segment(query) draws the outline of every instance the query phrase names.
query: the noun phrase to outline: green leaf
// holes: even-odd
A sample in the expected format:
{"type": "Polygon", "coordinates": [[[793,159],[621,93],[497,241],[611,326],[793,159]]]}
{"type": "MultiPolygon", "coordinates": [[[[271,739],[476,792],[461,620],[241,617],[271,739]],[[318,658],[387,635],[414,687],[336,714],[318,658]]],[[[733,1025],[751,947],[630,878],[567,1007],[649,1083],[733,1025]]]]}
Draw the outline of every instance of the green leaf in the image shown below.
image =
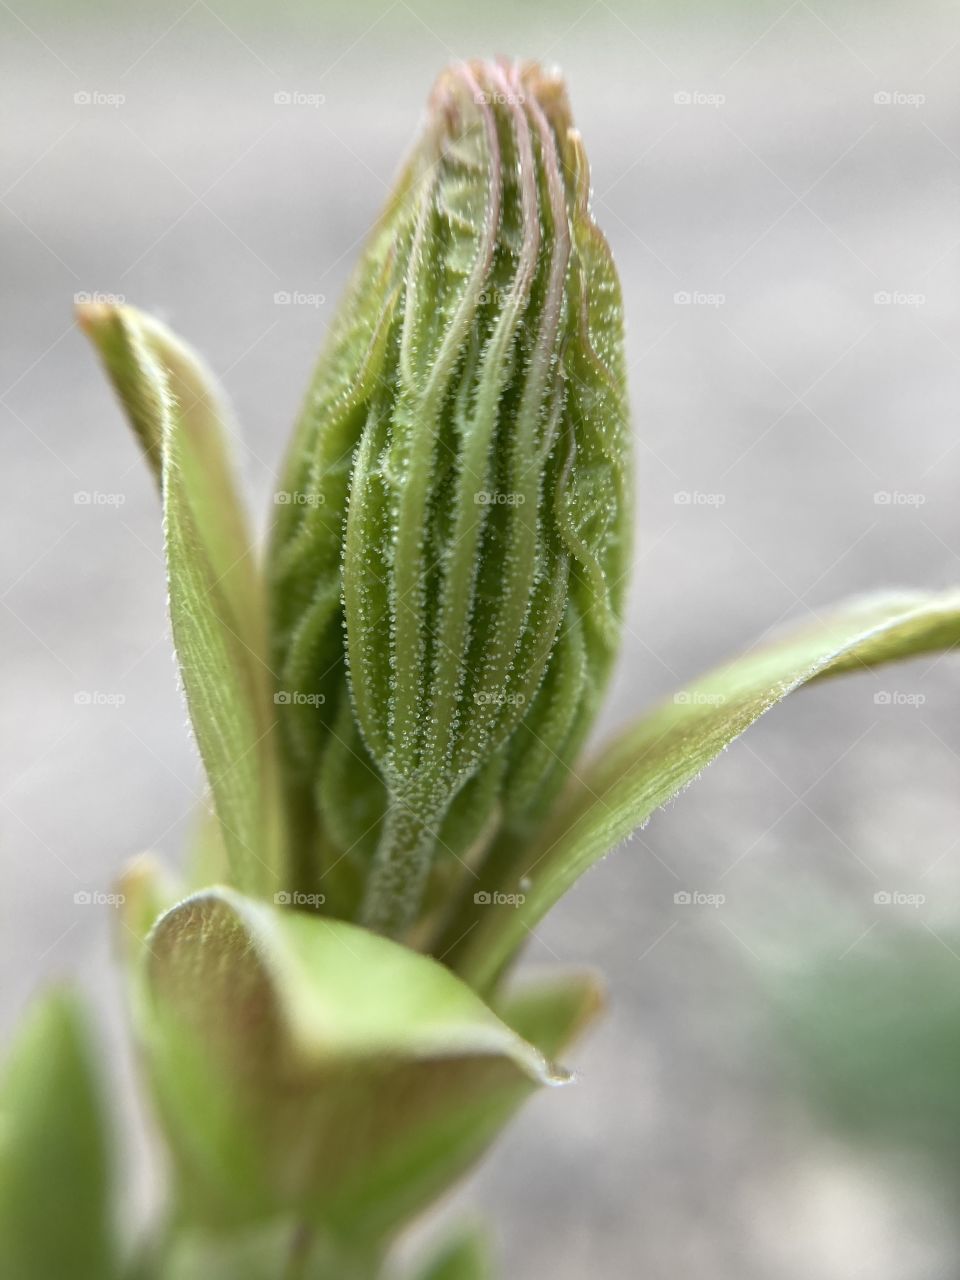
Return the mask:
{"type": "MultiPolygon", "coordinates": [[[[449,1115],[447,1123],[439,1125],[433,1134],[424,1133],[421,1141],[398,1153],[396,1158],[380,1162],[365,1186],[360,1188],[348,1210],[355,1230],[363,1230],[366,1223],[379,1220],[385,1232],[411,1218],[466,1171],[508,1123],[530,1093],[523,1082],[495,1091],[449,1115]]],[[[564,1052],[603,1007],[604,999],[601,986],[593,974],[554,975],[545,981],[527,984],[500,997],[493,1009],[504,1022],[551,1061],[564,1052]]]]}
{"type": "Polygon", "coordinates": [[[120,941],[127,958],[135,962],[139,957],[146,939],[159,916],[183,896],[178,883],[159,859],[148,852],[137,856],[126,865],[117,883],[117,889],[122,899],[119,913],[120,941]]]}
{"type": "MultiPolygon", "coordinates": [[[[958,939],[955,933],[897,927],[880,938],[875,933],[855,947],[845,946],[838,960],[824,961],[774,990],[773,997],[786,1051],[786,1067],[806,1095],[820,1111],[832,1130],[874,1149],[907,1151],[929,1162],[953,1196],[960,1184],[960,987],[958,980],[958,939]]],[[[862,932],[858,923],[852,937],[862,932]]]]}
{"type": "Polygon", "coordinates": [[[275,718],[270,673],[266,661],[265,617],[261,581],[228,458],[218,394],[212,377],[195,355],[158,322],[132,308],[92,304],[78,308],[78,320],[96,346],[161,488],[172,628],[190,714],[211,787],[235,883],[250,892],[273,893],[283,857],[282,804],[272,731],[275,718]]]}
{"type": "Polygon", "coordinates": [[[110,1163],[103,1111],[92,1046],[82,1010],[71,995],[60,991],[49,994],[30,1011],[25,1025],[14,1044],[0,1081],[0,1275],[15,1280],[105,1280],[117,1274],[109,1202],[110,1163]]]}
{"type": "Polygon", "coordinates": [[[606,1002],[604,986],[597,974],[585,973],[555,974],[535,983],[528,983],[499,997],[493,1007],[506,1023],[550,1059],[564,1051],[603,1010],[606,1002]]]}
{"type": "Polygon", "coordinates": [[[416,1280],[491,1280],[493,1272],[486,1235],[476,1228],[468,1228],[460,1232],[457,1236],[443,1244],[422,1270],[416,1271],[416,1280]]]}
{"type": "Polygon", "coordinates": [[[837,608],[815,625],[778,639],[708,674],[626,730],[574,779],[553,817],[514,864],[512,882],[502,890],[520,889],[525,899],[520,906],[483,904],[463,945],[446,958],[478,990],[487,990],[544,915],[586,870],[648,820],[649,816],[693,781],[699,772],[761,715],[804,683],[917,655],[950,649],[960,642],[960,594],[953,592],[939,595],[901,594],[858,599],[837,608]]]}
{"type": "Polygon", "coordinates": [[[182,1212],[199,1221],[227,1226],[290,1212],[341,1236],[385,1234],[439,1193],[486,1147],[504,1118],[537,1086],[566,1079],[443,965],[353,925],[267,906],[223,888],[192,896],[161,917],[146,943],[141,1007],[142,1040],[180,1175],[182,1212]]]}

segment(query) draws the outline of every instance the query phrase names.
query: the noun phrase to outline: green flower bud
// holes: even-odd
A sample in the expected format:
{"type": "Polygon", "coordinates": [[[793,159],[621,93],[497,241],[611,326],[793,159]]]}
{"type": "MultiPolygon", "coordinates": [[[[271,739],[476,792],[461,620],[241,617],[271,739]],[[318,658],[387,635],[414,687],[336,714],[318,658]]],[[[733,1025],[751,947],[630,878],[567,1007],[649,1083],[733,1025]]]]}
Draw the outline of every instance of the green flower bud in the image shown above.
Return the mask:
{"type": "Polygon", "coordinates": [[[278,505],[271,560],[272,627],[285,740],[301,781],[317,806],[320,838],[333,858],[358,858],[362,921],[387,933],[403,933],[421,912],[432,866],[459,857],[498,826],[518,830],[540,818],[562,784],[591,722],[617,646],[629,549],[630,508],[621,296],[612,257],[588,210],[589,173],[562,82],[533,64],[471,63],[445,71],[433,91],[425,129],[373,234],[336,320],[294,440],[278,505]]]}

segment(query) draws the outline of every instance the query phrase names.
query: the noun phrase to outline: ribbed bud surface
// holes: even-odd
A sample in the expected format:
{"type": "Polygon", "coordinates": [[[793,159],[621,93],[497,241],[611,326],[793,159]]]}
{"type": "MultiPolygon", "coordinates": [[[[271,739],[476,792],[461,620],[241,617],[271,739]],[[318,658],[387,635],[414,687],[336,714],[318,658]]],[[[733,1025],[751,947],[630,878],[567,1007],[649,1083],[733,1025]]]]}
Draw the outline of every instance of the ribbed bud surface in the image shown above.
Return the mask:
{"type": "Polygon", "coordinates": [[[271,553],[274,654],[288,749],[318,806],[322,838],[361,868],[363,922],[388,933],[403,933],[421,909],[431,866],[461,855],[497,822],[521,829],[548,806],[582,743],[617,644],[630,536],[621,296],[610,252],[588,213],[589,172],[561,81],[533,65],[473,63],[449,69],[434,88],[425,131],[361,261],[318,371],[290,457],[271,553]]]}

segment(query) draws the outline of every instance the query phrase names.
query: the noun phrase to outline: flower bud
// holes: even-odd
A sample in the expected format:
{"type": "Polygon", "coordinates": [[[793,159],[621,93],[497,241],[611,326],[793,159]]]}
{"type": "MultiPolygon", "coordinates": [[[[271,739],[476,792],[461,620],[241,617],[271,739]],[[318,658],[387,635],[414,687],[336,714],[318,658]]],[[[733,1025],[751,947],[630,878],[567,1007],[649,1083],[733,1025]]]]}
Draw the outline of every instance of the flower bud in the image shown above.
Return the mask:
{"type": "Polygon", "coordinates": [[[336,321],[292,447],[273,538],[271,574],[275,668],[281,688],[312,693],[323,701],[280,706],[288,748],[318,804],[322,836],[343,853],[351,843],[366,851],[360,918],[374,929],[402,934],[418,914],[434,861],[457,856],[496,823],[520,827],[538,817],[556,794],[592,720],[617,645],[630,538],[626,410],[620,289],[609,251],[588,210],[589,174],[562,82],[533,64],[471,63],[445,71],[433,91],[425,130],[373,235],[336,321]]]}

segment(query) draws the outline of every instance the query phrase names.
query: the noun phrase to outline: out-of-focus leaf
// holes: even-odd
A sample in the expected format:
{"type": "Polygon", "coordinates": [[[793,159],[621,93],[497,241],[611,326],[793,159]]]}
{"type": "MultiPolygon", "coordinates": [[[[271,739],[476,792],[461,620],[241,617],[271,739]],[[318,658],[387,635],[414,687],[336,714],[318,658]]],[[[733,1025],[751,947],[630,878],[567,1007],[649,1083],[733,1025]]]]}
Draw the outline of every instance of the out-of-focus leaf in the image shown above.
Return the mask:
{"type": "Polygon", "coordinates": [[[314,915],[275,909],[222,888],[191,896],[162,917],[146,942],[141,1036],[180,1175],[182,1212],[200,1221],[227,1226],[290,1212],[342,1236],[386,1234],[450,1183],[487,1146],[502,1121],[536,1086],[565,1078],[443,965],[355,926],[314,915]]]}
{"type": "Polygon", "coordinates": [[[239,1232],[234,1235],[222,1235],[195,1237],[190,1236],[176,1241],[160,1273],[160,1280],[274,1280],[285,1273],[280,1269],[287,1260],[276,1239],[257,1232],[239,1232]]]}
{"type": "Polygon", "coordinates": [[[189,709],[229,855],[233,881],[249,892],[273,893],[283,856],[282,807],[273,733],[272,683],[267,662],[262,585],[229,462],[218,394],[212,376],[197,357],[161,324],[132,308],[89,303],[78,309],[78,321],[93,340],[161,488],[171,623],[189,709]]]}
{"type": "Polygon", "coordinates": [[[212,807],[204,806],[196,816],[194,828],[189,837],[184,872],[186,885],[185,892],[198,890],[216,884],[230,883],[230,862],[222,828],[212,807]]]}
{"type": "Polygon", "coordinates": [[[182,896],[174,878],[160,860],[151,853],[144,853],[131,860],[124,869],[117,884],[117,890],[122,899],[119,912],[120,940],[125,955],[134,961],[138,958],[144,942],[158,917],[182,896]]]}
{"type": "Polygon", "coordinates": [[[506,993],[496,1001],[494,1008],[507,1024],[550,1059],[566,1049],[599,1014],[605,1006],[605,991],[601,978],[590,972],[566,974],[555,974],[534,983],[530,982],[506,993]]]}
{"type": "Polygon", "coordinates": [[[953,933],[901,930],[867,938],[854,948],[846,948],[841,959],[822,965],[775,994],[792,1072],[834,1129],[873,1146],[908,1151],[927,1160],[950,1181],[953,1194],[960,1185],[960,941],[953,933]]]}
{"type": "Polygon", "coordinates": [[[759,717],[795,689],[808,682],[920,654],[946,650],[960,643],[960,592],[933,595],[903,594],[858,599],[839,607],[816,624],[766,645],[701,678],[625,731],[574,779],[558,810],[514,868],[515,882],[496,888],[514,890],[523,878],[521,905],[484,905],[476,911],[476,924],[450,958],[455,968],[480,991],[488,988],[547,911],[586,870],[649,819],[651,813],[685,788],[721,751],[759,717]]]}
{"type": "Polygon", "coordinates": [[[458,1236],[443,1244],[422,1270],[416,1272],[415,1280],[491,1280],[493,1272],[486,1235],[476,1228],[471,1228],[461,1232],[458,1236]]]}
{"type": "Polygon", "coordinates": [[[91,1044],[83,1012],[73,997],[61,991],[48,995],[31,1010],[6,1062],[0,1084],[0,1275],[9,1280],[108,1280],[117,1274],[109,1199],[110,1163],[104,1117],[91,1044]]]}
{"type": "Polygon", "coordinates": [[[327,1242],[291,1218],[284,1218],[225,1234],[187,1229],[175,1231],[159,1270],[157,1280],[277,1280],[295,1276],[304,1280],[373,1280],[381,1274],[375,1257],[367,1256],[359,1258],[330,1252],[327,1242]]]}

